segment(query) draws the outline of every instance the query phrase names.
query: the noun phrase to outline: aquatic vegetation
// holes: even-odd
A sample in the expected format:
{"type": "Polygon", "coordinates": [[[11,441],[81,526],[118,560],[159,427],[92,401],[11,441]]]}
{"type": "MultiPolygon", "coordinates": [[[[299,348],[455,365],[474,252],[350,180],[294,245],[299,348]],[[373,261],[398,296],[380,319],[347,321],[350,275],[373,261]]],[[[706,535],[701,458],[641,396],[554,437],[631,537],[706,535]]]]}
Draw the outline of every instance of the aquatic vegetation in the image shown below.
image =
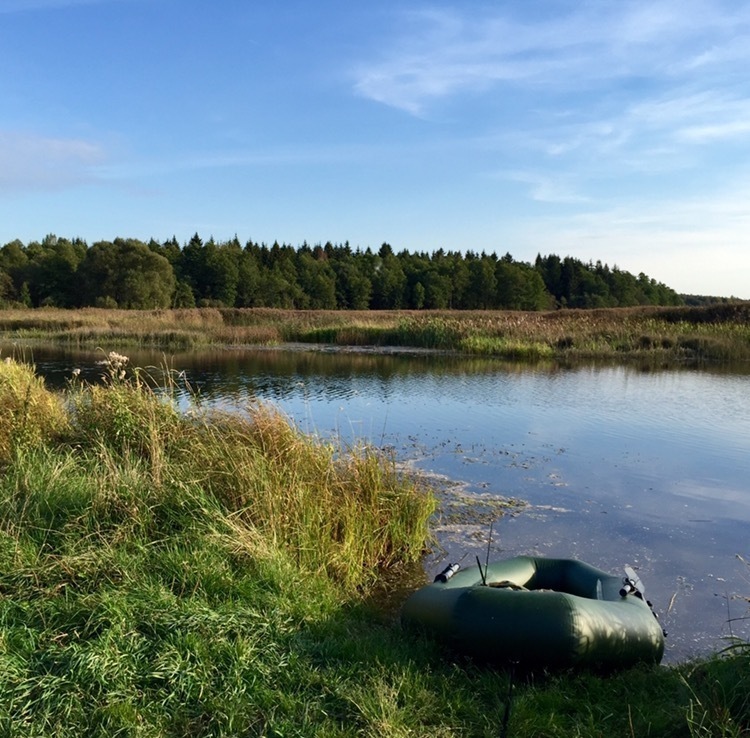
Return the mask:
{"type": "Polygon", "coordinates": [[[460,344],[462,351],[466,353],[500,357],[508,359],[529,360],[549,359],[554,357],[554,349],[546,343],[477,335],[468,337],[462,340],[460,344]]]}

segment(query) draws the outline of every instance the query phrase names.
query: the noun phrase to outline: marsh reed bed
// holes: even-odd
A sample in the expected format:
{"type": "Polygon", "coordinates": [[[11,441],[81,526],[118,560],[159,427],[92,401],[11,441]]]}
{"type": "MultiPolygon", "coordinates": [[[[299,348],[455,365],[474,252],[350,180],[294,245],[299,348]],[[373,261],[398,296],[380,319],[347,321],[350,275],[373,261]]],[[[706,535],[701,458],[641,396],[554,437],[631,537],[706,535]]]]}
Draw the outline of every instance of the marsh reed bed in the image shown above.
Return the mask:
{"type": "MultiPolygon", "coordinates": [[[[373,606],[383,576],[419,566],[436,500],[431,493],[398,473],[392,460],[371,448],[342,448],[302,434],[276,412],[260,405],[232,415],[204,411],[197,402],[188,412],[178,412],[169,391],[155,393],[146,377],[113,351],[104,360],[105,383],[91,387],[74,379],[63,393],[51,393],[28,365],[7,358],[0,362],[0,674],[0,733],[10,736],[384,736],[497,736],[504,720],[509,673],[452,656],[443,645],[402,632],[393,613],[373,606]]],[[[743,643],[728,657],[671,669],[646,668],[608,677],[587,674],[539,675],[516,684],[508,736],[740,736],[750,720],[750,656],[743,643]]]]}
{"type": "Polygon", "coordinates": [[[175,350],[213,346],[275,345],[291,342],[345,346],[396,346],[432,349],[511,359],[553,359],[630,358],[672,361],[745,361],[750,358],[750,303],[731,303],[698,307],[658,307],[540,312],[498,311],[296,311],[269,309],[232,309],[214,308],[138,311],[94,309],[68,310],[0,310],[0,337],[10,340],[52,340],[80,346],[148,346],[175,350]]]}

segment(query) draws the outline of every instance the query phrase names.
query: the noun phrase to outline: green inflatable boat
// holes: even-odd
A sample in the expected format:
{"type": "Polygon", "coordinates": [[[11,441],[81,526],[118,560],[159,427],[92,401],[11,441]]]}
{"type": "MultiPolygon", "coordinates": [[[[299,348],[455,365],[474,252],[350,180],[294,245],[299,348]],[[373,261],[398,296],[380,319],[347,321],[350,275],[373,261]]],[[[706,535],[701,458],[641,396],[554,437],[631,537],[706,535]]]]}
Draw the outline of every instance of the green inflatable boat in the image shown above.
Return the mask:
{"type": "Polygon", "coordinates": [[[455,563],[435,578],[434,582],[413,593],[402,607],[402,623],[408,627],[416,627],[448,642],[457,649],[497,662],[516,663],[524,666],[562,668],[581,666],[601,668],[624,668],[640,662],[659,664],[664,651],[664,633],[644,595],[638,577],[629,569],[626,577],[616,577],[578,560],[520,557],[461,570],[455,563]]]}

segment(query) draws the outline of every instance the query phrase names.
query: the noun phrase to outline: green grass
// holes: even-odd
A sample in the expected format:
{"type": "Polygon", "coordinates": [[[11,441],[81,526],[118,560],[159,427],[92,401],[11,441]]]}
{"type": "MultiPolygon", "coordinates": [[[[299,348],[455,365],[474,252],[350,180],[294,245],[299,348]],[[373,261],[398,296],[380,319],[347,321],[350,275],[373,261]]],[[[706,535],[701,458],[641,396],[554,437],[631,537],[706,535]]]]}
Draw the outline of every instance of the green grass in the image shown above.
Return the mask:
{"type": "MultiPolygon", "coordinates": [[[[142,373],[128,369],[123,357],[108,355],[109,381],[103,388],[73,384],[60,396],[49,393],[27,367],[11,362],[0,363],[0,406],[16,409],[0,416],[0,437],[6,439],[0,467],[0,734],[11,736],[301,736],[457,737],[501,735],[509,686],[508,672],[462,659],[442,644],[400,630],[394,607],[373,606],[402,586],[419,562],[435,498],[397,473],[393,461],[368,448],[342,449],[304,435],[268,408],[248,408],[246,414],[210,414],[197,407],[179,414],[168,395],[155,396],[142,373]]],[[[676,668],[641,668],[608,676],[580,673],[518,677],[515,684],[507,736],[739,736],[750,721],[750,650],[738,643],[727,656],[676,668]]]]}

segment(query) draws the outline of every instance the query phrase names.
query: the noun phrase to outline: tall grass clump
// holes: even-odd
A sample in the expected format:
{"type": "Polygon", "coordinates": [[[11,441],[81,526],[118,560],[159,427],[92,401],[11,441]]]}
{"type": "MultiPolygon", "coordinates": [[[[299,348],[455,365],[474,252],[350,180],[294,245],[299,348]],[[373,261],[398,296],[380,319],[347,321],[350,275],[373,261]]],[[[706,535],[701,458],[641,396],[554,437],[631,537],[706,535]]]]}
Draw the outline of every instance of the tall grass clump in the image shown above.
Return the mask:
{"type": "Polygon", "coordinates": [[[45,388],[43,381],[27,369],[25,365],[14,361],[10,358],[5,358],[0,364],[0,466],[9,463],[15,453],[22,450],[54,439],[66,428],[68,420],[60,397],[50,394],[45,388]]]}
{"type": "Polygon", "coordinates": [[[281,414],[267,407],[254,408],[250,420],[228,414],[212,414],[209,422],[197,429],[193,441],[180,455],[181,461],[232,514],[233,524],[248,526],[268,541],[291,552],[299,569],[319,573],[355,588],[373,577],[379,568],[416,560],[422,551],[428,520],[433,508],[430,498],[416,489],[414,482],[400,477],[393,464],[369,447],[353,448],[342,454],[336,445],[300,433],[281,414]]]}
{"type": "Polygon", "coordinates": [[[456,320],[445,316],[419,316],[411,315],[404,319],[400,320],[395,330],[391,332],[394,342],[400,345],[411,346],[434,349],[454,349],[459,346],[461,337],[460,327],[456,320]]]}
{"type": "Polygon", "coordinates": [[[221,507],[235,532],[244,524],[275,547],[288,551],[302,570],[320,572],[349,586],[359,587],[380,568],[415,560],[423,549],[428,520],[434,508],[429,495],[416,487],[416,482],[399,476],[394,463],[369,447],[341,450],[335,444],[300,433],[289,420],[270,407],[254,406],[243,412],[202,411],[195,407],[187,415],[179,412],[169,393],[157,396],[138,369],[129,376],[126,358],[112,351],[103,362],[107,380],[101,385],[75,389],[69,394],[73,418],[71,436],[75,443],[99,454],[142,465],[155,485],[178,483],[181,487],[196,485],[221,507]]]}
{"type": "Polygon", "coordinates": [[[113,351],[100,361],[103,379],[102,384],[82,385],[73,380],[67,396],[72,418],[71,439],[85,448],[105,449],[119,459],[135,458],[149,463],[149,469],[155,480],[160,481],[163,464],[167,463],[169,455],[185,436],[185,419],[178,410],[169,392],[159,396],[153,391],[147,377],[140,369],[130,370],[128,358],[113,351]]]}

